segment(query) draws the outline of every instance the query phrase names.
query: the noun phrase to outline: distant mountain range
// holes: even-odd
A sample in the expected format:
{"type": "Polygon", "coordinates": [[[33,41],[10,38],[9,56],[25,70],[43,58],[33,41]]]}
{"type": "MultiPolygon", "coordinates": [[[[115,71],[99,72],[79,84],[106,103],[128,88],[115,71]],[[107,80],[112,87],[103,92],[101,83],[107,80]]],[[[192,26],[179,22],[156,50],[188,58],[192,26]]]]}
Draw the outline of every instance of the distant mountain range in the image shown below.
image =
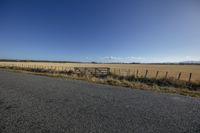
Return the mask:
{"type": "Polygon", "coordinates": [[[182,64],[200,64],[200,61],[182,61],[184,62],[179,62],[182,64]]]}

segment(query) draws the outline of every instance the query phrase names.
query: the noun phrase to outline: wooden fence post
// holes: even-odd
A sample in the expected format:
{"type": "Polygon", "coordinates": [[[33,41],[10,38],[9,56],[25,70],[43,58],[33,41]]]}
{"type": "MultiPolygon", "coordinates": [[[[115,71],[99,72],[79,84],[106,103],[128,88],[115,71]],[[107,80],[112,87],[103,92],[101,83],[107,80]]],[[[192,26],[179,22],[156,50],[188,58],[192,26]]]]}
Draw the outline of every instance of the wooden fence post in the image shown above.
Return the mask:
{"type": "Polygon", "coordinates": [[[189,84],[191,81],[192,73],[190,73],[189,78],[189,82],[188,80],[189,84]]]}
{"type": "Polygon", "coordinates": [[[87,72],[87,68],[85,66],[84,70],[84,74],[86,77],[87,72]]]}
{"type": "Polygon", "coordinates": [[[156,75],[155,79],[157,79],[159,72],[158,70],[156,73],[156,75]]]}
{"type": "Polygon", "coordinates": [[[146,79],[148,72],[148,70],[146,70],[144,78],[145,77],[146,79]]]}
{"type": "Polygon", "coordinates": [[[177,79],[180,80],[181,74],[181,72],[180,72],[177,79]]]}
{"type": "Polygon", "coordinates": [[[168,73],[169,72],[166,72],[165,79],[167,79],[168,73]]]}
{"type": "Polygon", "coordinates": [[[138,77],[139,70],[137,69],[136,73],[136,77],[138,77]]]}
{"type": "Polygon", "coordinates": [[[127,76],[130,76],[130,69],[128,69],[127,76]]]}
{"type": "Polygon", "coordinates": [[[97,74],[97,68],[95,68],[95,77],[97,74]]]}
{"type": "Polygon", "coordinates": [[[54,70],[56,74],[57,72],[57,67],[55,65],[55,69],[54,70]]]}
{"type": "Polygon", "coordinates": [[[121,74],[121,72],[119,68],[119,77],[121,74]]]}
{"type": "Polygon", "coordinates": [[[107,73],[108,75],[111,74],[111,69],[109,68],[107,68],[107,73]]]}

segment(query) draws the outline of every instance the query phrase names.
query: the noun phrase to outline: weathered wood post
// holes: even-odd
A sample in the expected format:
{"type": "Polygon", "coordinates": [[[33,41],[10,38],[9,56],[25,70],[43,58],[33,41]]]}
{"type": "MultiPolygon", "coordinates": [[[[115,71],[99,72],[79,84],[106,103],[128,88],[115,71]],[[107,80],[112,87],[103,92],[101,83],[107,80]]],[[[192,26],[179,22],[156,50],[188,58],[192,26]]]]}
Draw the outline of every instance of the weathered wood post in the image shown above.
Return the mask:
{"type": "Polygon", "coordinates": [[[155,79],[157,79],[159,72],[158,70],[156,73],[156,75],[155,79]]]}
{"type": "Polygon", "coordinates": [[[128,76],[130,76],[130,69],[128,69],[127,77],[128,76]]]}
{"type": "Polygon", "coordinates": [[[138,78],[138,76],[139,70],[137,68],[136,74],[136,78],[138,78]]]}
{"type": "Polygon", "coordinates": [[[62,71],[64,71],[64,67],[62,65],[62,71]]]}
{"type": "Polygon", "coordinates": [[[53,74],[54,72],[54,66],[51,66],[51,70],[53,74]]]}
{"type": "Polygon", "coordinates": [[[55,70],[54,68],[55,73],[57,73],[57,66],[55,66],[55,70]]]}
{"type": "Polygon", "coordinates": [[[84,74],[86,77],[87,73],[87,68],[85,66],[84,70],[84,74]]]}
{"type": "Polygon", "coordinates": [[[53,67],[51,65],[50,68],[51,73],[53,73],[53,67]]]}
{"type": "Polygon", "coordinates": [[[97,74],[97,68],[95,68],[95,77],[97,74]]]}
{"type": "Polygon", "coordinates": [[[191,82],[192,74],[191,72],[189,75],[189,82],[188,80],[189,84],[191,82]]]}
{"type": "Polygon", "coordinates": [[[166,72],[165,76],[165,80],[166,78],[167,80],[168,72],[166,72]]]}
{"type": "Polygon", "coordinates": [[[121,74],[121,72],[119,68],[119,77],[121,74]]]}
{"type": "Polygon", "coordinates": [[[181,74],[181,72],[180,72],[177,79],[180,80],[181,74]]]}
{"type": "Polygon", "coordinates": [[[111,72],[110,68],[107,68],[107,75],[110,75],[111,73],[111,72]]]}
{"type": "Polygon", "coordinates": [[[146,70],[144,78],[146,78],[148,73],[148,70],[146,70]]]}

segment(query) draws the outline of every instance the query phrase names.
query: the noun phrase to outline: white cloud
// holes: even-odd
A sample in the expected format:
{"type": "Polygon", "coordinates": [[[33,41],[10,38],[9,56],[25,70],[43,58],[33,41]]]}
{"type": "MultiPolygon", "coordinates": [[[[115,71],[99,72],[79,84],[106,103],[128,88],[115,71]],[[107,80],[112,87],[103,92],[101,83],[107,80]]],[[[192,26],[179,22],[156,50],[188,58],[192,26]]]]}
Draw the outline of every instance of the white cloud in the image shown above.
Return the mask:
{"type": "Polygon", "coordinates": [[[135,62],[139,62],[143,60],[145,60],[145,58],[143,57],[132,57],[134,56],[126,57],[119,57],[111,56],[108,56],[100,58],[101,61],[106,62],[122,62],[126,63],[135,62]]]}
{"type": "Polygon", "coordinates": [[[190,61],[200,61],[200,57],[189,56],[181,57],[175,57],[171,56],[173,57],[168,56],[160,57],[136,57],[132,56],[128,57],[124,57],[108,56],[104,56],[106,57],[102,57],[98,59],[97,60],[97,61],[102,62],[114,62],[129,63],[134,62],[149,63],[155,63],[170,62],[175,62],[190,61]]]}
{"type": "Polygon", "coordinates": [[[131,59],[142,60],[146,58],[140,57],[131,57],[133,56],[129,57],[117,57],[111,56],[107,56],[102,58],[103,59],[116,60],[133,60],[131,59]]]}
{"type": "Polygon", "coordinates": [[[200,57],[197,57],[188,56],[184,57],[184,60],[187,61],[192,61],[190,60],[195,61],[200,61],[200,57]]]}

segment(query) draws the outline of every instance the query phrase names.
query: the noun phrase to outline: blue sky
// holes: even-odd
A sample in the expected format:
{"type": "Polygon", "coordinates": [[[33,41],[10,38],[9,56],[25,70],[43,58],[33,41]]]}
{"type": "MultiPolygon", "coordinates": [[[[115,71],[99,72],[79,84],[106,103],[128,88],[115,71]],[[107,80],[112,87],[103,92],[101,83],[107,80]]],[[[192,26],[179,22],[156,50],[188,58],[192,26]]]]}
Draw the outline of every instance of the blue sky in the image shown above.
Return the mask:
{"type": "Polygon", "coordinates": [[[110,62],[172,62],[188,60],[200,60],[200,0],[111,0],[27,0],[0,0],[0,58],[15,59],[30,59],[53,60],[89,61],[110,62]]]}

